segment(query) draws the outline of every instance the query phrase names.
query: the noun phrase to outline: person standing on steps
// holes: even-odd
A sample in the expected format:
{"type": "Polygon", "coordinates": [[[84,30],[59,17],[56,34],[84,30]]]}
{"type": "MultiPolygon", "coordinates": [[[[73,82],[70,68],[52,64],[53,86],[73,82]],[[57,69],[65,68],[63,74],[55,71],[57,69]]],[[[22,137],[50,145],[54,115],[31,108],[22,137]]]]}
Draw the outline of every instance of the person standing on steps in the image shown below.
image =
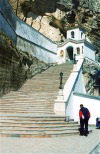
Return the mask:
{"type": "Polygon", "coordinates": [[[80,120],[80,135],[82,135],[83,137],[83,135],[87,136],[88,134],[88,122],[90,117],[90,113],[88,109],[87,108],[82,105],[84,104],[80,104],[79,116],[80,120]]]}

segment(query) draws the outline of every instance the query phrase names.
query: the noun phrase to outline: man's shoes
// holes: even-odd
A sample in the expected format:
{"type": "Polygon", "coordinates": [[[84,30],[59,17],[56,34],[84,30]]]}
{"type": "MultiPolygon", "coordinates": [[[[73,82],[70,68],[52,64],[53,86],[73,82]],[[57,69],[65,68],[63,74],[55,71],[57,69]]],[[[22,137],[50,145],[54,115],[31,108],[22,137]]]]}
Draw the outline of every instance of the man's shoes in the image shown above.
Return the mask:
{"type": "Polygon", "coordinates": [[[89,132],[89,131],[86,130],[84,133],[84,136],[88,136],[89,132]]]}
{"type": "Polygon", "coordinates": [[[88,135],[87,134],[83,135],[87,137],[88,135]]]}
{"type": "Polygon", "coordinates": [[[80,136],[83,136],[85,134],[80,134],[80,136]]]}
{"type": "Polygon", "coordinates": [[[86,133],[84,133],[84,136],[88,136],[88,134],[86,133]]]}

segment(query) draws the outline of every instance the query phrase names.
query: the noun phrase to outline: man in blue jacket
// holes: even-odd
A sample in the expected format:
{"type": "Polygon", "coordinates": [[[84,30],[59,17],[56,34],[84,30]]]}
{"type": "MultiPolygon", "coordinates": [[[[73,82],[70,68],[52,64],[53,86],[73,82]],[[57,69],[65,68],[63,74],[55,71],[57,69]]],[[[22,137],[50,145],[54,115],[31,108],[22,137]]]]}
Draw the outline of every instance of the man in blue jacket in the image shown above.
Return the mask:
{"type": "Polygon", "coordinates": [[[84,135],[87,136],[88,134],[88,121],[90,117],[90,113],[88,109],[83,106],[83,103],[82,105],[81,103],[79,112],[80,124],[80,135],[84,135]]]}

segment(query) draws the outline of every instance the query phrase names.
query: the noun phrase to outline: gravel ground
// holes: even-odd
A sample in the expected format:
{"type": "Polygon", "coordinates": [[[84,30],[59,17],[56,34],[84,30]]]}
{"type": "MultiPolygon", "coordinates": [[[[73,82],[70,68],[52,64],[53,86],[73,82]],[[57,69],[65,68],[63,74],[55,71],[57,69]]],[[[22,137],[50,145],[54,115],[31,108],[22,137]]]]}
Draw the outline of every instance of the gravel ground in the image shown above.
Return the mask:
{"type": "Polygon", "coordinates": [[[88,137],[75,135],[71,136],[60,137],[46,138],[9,138],[11,137],[6,138],[4,137],[0,138],[0,154],[90,154],[96,146],[100,141],[100,129],[95,129],[94,127],[90,128],[93,130],[92,133],[89,134],[88,137]]]}

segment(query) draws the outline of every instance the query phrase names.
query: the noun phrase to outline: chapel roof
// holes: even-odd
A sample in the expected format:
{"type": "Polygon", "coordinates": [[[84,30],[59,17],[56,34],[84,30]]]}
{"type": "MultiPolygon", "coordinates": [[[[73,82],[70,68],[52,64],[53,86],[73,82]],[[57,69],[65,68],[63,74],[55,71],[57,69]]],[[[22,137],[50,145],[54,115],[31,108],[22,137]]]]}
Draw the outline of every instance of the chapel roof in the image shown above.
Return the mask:
{"type": "Polygon", "coordinates": [[[69,30],[79,29],[78,28],[82,31],[86,32],[86,29],[83,27],[79,25],[74,27],[70,27],[66,30],[68,31],[69,30]]]}
{"type": "Polygon", "coordinates": [[[86,40],[85,39],[81,40],[75,40],[68,38],[70,39],[68,39],[63,42],[58,44],[58,47],[62,47],[63,46],[69,42],[71,42],[75,44],[79,44],[83,43],[88,45],[93,49],[95,50],[95,46],[86,40]]]}

